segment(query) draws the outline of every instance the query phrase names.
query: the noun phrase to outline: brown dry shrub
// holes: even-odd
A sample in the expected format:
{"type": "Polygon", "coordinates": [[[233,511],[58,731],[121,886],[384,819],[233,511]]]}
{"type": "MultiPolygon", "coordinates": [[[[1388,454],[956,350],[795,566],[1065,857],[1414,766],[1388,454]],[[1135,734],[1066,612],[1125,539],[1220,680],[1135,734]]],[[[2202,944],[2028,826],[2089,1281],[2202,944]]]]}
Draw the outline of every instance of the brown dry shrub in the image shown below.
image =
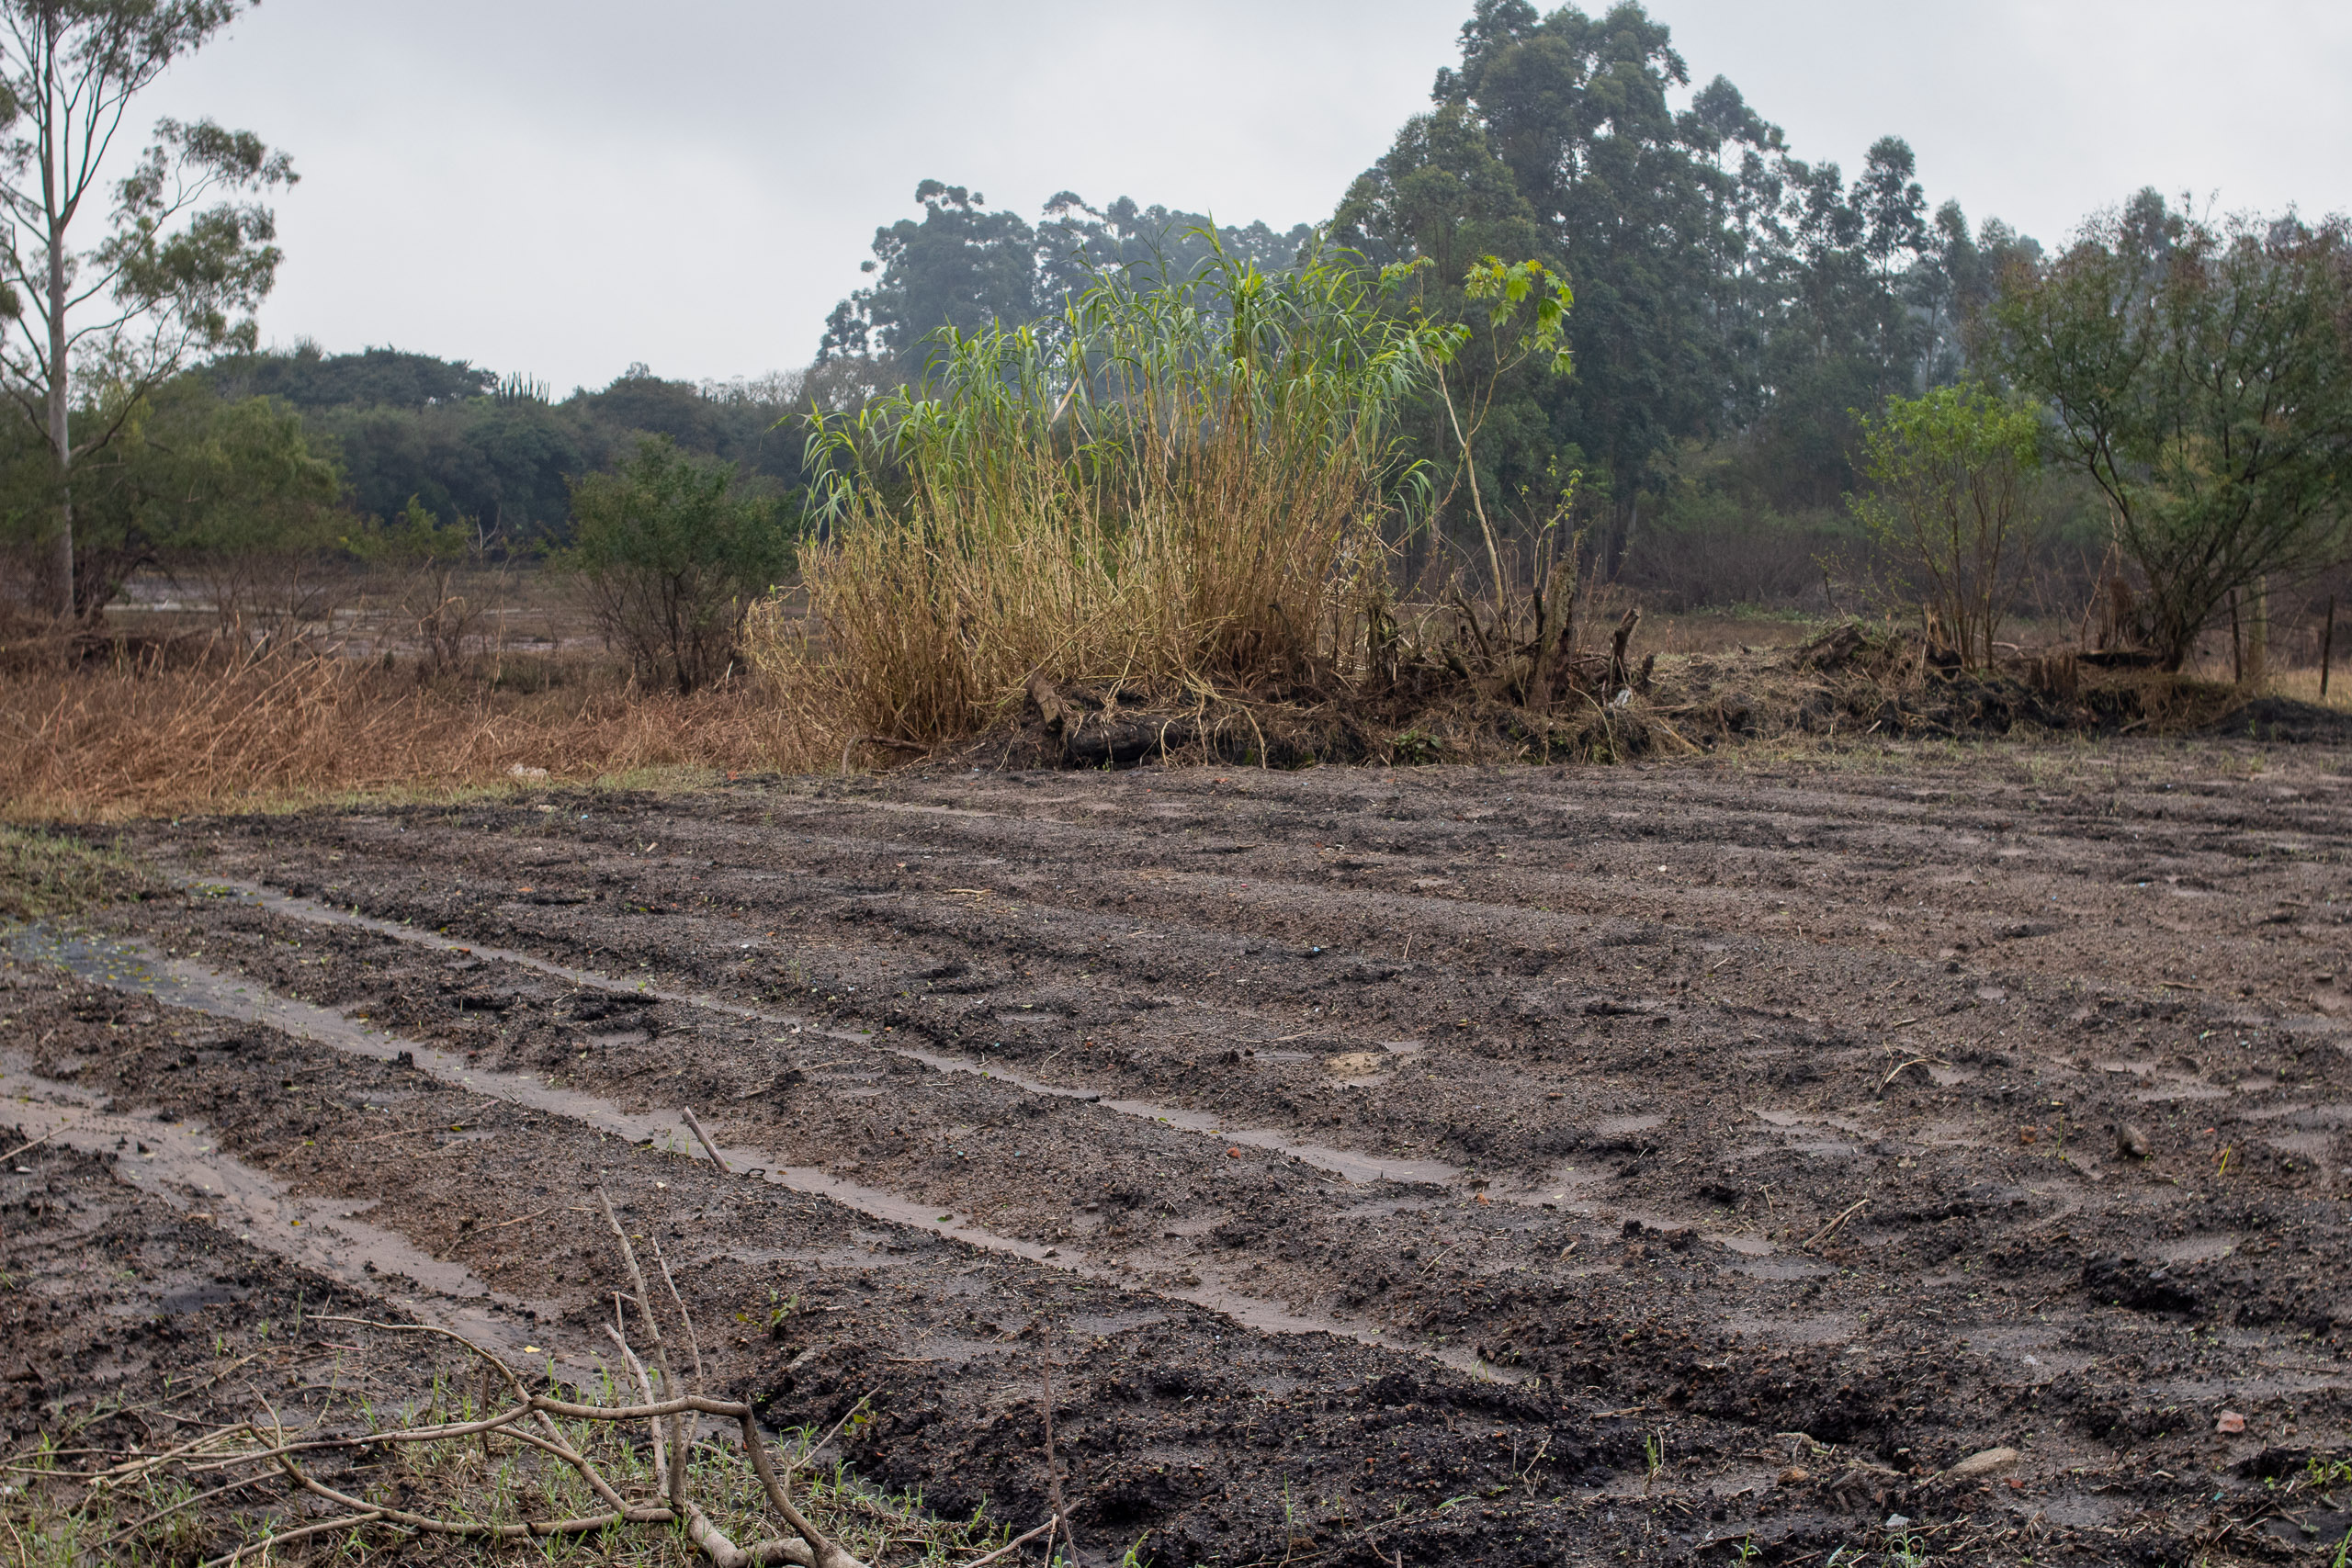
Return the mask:
{"type": "Polygon", "coordinates": [[[52,666],[0,672],[0,815],[18,820],[101,820],[138,815],[287,805],[362,793],[434,793],[516,782],[516,770],[544,770],[550,782],[587,782],[653,769],[803,772],[838,763],[842,740],[828,724],[763,682],[745,681],[687,696],[648,692],[609,672],[530,693],[483,682],[420,683],[413,671],[291,652],[190,669],[127,662],[94,670],[52,666]]]}

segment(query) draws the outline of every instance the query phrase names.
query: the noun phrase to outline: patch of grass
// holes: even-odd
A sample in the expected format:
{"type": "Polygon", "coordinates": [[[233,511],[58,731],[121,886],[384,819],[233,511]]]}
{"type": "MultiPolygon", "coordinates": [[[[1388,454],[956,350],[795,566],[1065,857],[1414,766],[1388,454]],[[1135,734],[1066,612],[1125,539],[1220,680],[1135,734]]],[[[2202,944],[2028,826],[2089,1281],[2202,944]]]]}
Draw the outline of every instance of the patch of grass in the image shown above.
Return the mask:
{"type": "Polygon", "coordinates": [[[424,682],[371,662],[295,650],[187,669],[121,663],[99,669],[22,669],[0,673],[0,820],[106,821],[143,815],[260,809],[396,795],[426,796],[486,787],[694,776],[692,771],[804,773],[838,765],[842,742],[831,721],[751,677],[687,696],[640,689],[612,670],[532,688],[459,681],[424,682]]]}
{"type": "Polygon", "coordinates": [[[2352,634],[2338,639],[2345,657],[2339,658],[2331,671],[2328,689],[2324,695],[2320,690],[2320,671],[2315,668],[2273,671],[2266,684],[2271,694],[2340,710],[2352,711],[2352,634]]]}
{"type": "Polygon", "coordinates": [[[53,919],[76,916],[100,905],[139,897],[153,888],[144,870],[118,848],[99,848],[73,836],[0,824],[0,919],[17,920],[53,919]]]}
{"type": "MultiPolygon", "coordinates": [[[[264,1549],[262,1544],[322,1519],[263,1457],[279,1436],[262,1427],[230,1429],[176,1463],[139,1468],[115,1483],[93,1483],[106,1464],[49,1439],[11,1458],[13,1487],[0,1498],[1,1558],[17,1568],[79,1568],[93,1562],[180,1568],[248,1548],[250,1563],[302,1564],[564,1565],[568,1568],[707,1568],[708,1560],[675,1524],[618,1524],[599,1530],[502,1541],[437,1536],[362,1520],[264,1549]],[[243,1478],[258,1483],[224,1494],[215,1489],[243,1478]]],[[[430,1442],[302,1453],[304,1472],[349,1496],[461,1524],[502,1525],[596,1516],[608,1506],[576,1469],[501,1430],[430,1442]]],[[[844,1466],[814,1458],[827,1433],[807,1427],[785,1431],[769,1443],[772,1463],[789,1472],[794,1503],[836,1543],[869,1565],[949,1564],[1004,1544],[1013,1532],[984,1517],[948,1521],[929,1517],[920,1495],[891,1495],[865,1485],[844,1466]]],[[[728,1423],[719,1422],[691,1447],[686,1493],[730,1540],[746,1545],[778,1535],[765,1493],[728,1423]]],[[[459,1370],[436,1378],[430,1394],[398,1411],[348,1397],[283,1434],[287,1442],[481,1420],[496,1412],[478,1378],[459,1370]]],[[[632,1504],[660,1504],[662,1495],[644,1423],[560,1418],[548,1427],[516,1425],[526,1434],[558,1437],[632,1504]]],[[[607,1407],[632,1403],[624,1384],[563,1388],[549,1379],[542,1392],[607,1407]]]]}

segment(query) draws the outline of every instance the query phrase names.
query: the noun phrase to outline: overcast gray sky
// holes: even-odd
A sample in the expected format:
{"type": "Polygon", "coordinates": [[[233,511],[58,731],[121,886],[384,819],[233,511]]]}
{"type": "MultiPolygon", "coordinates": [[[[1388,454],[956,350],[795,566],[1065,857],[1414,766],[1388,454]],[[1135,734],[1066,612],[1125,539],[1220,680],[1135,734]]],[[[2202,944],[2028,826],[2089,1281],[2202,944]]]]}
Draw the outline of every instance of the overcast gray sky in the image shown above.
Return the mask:
{"type": "MultiPolygon", "coordinates": [[[[806,364],[831,304],[855,286],[876,227],[911,212],[911,188],[925,176],[969,186],[1028,216],[1064,187],[1099,205],[1119,195],[1279,226],[1320,220],[1426,97],[1471,0],[269,0],[155,89],[150,112],[213,116],[289,150],[304,179],[278,206],[287,263],[262,323],[274,343],[310,335],[335,351],[385,344],[594,387],[639,359],[665,376],[721,378],[806,364]]],[[[1699,83],[1724,73],[1805,157],[1857,167],[1870,141],[1892,131],[1912,141],[1931,201],[1956,196],[1976,220],[1995,213],[2047,242],[2144,184],[2236,209],[2352,209],[2352,6],[2328,0],[1980,0],[1943,6],[1875,0],[1655,0],[1699,83]]]]}

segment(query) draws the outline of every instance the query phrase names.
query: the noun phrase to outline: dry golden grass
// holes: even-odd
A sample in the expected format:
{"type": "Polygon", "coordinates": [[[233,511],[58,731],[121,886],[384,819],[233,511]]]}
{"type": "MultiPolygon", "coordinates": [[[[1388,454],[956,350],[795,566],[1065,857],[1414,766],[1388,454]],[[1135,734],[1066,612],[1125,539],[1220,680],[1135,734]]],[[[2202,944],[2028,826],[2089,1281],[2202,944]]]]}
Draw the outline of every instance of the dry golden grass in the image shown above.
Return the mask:
{"type": "Polygon", "coordinates": [[[2323,694],[2320,690],[2320,671],[2315,668],[2274,671],[2263,687],[2269,694],[2325,706],[2333,709],[2352,711],[2352,671],[2340,665],[2331,671],[2327,691],[2323,694]]]}
{"type": "Polygon", "coordinates": [[[504,682],[455,680],[421,684],[413,671],[299,652],[188,669],[138,666],[0,672],[0,816],[16,820],[107,821],[132,816],[280,807],[364,794],[436,794],[535,780],[594,783],[663,770],[807,772],[839,765],[842,739],[832,724],[755,679],[684,697],[644,691],[603,670],[571,669],[563,684],[516,690],[513,658],[504,682]]]}
{"type": "Polygon", "coordinates": [[[1377,524],[1395,507],[1386,487],[1397,469],[1387,419],[1426,367],[1415,340],[1355,273],[1320,262],[1272,277],[1235,263],[1192,283],[1142,288],[1114,274],[1085,291],[1052,333],[1001,328],[944,339],[935,384],[877,400],[855,417],[820,424],[828,528],[799,553],[800,596],[752,617],[747,651],[772,679],[863,732],[924,746],[977,733],[1018,705],[1028,679],[1122,682],[1166,691],[1241,690],[1317,668],[1358,663],[1385,622],[1387,562],[1377,524]]]}

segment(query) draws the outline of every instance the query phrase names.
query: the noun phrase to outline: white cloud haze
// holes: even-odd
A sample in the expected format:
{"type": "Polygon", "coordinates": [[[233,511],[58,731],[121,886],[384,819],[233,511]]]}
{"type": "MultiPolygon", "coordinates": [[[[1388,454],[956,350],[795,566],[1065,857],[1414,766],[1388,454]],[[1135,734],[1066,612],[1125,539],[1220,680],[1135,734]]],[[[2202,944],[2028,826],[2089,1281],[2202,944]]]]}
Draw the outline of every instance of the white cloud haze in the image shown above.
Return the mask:
{"type": "MultiPolygon", "coordinates": [[[[1159,6],[932,0],[849,6],[797,0],[671,0],[657,7],[600,0],[269,0],[155,90],[146,114],[210,115],[290,151],[304,181],[278,203],[286,265],[262,322],[271,342],[312,336],[333,350],[391,344],[571,385],[601,385],[636,359],[670,377],[727,378],[806,363],[831,304],[857,285],[875,227],[910,214],[919,179],[967,185],[1030,217],[1057,189],[1213,211],[1220,221],[1316,222],[1426,99],[1471,0],[1181,0],[1159,6]]],[[[2086,212],[2150,184],[2230,209],[2352,209],[2345,81],[2352,75],[2352,7],[2301,0],[1993,0],[1940,8],[1861,0],[1655,0],[1698,82],[1726,73],[1804,157],[1858,168],[1869,141],[1891,131],[1912,142],[1928,194],[2056,242],[2086,212]]]]}

